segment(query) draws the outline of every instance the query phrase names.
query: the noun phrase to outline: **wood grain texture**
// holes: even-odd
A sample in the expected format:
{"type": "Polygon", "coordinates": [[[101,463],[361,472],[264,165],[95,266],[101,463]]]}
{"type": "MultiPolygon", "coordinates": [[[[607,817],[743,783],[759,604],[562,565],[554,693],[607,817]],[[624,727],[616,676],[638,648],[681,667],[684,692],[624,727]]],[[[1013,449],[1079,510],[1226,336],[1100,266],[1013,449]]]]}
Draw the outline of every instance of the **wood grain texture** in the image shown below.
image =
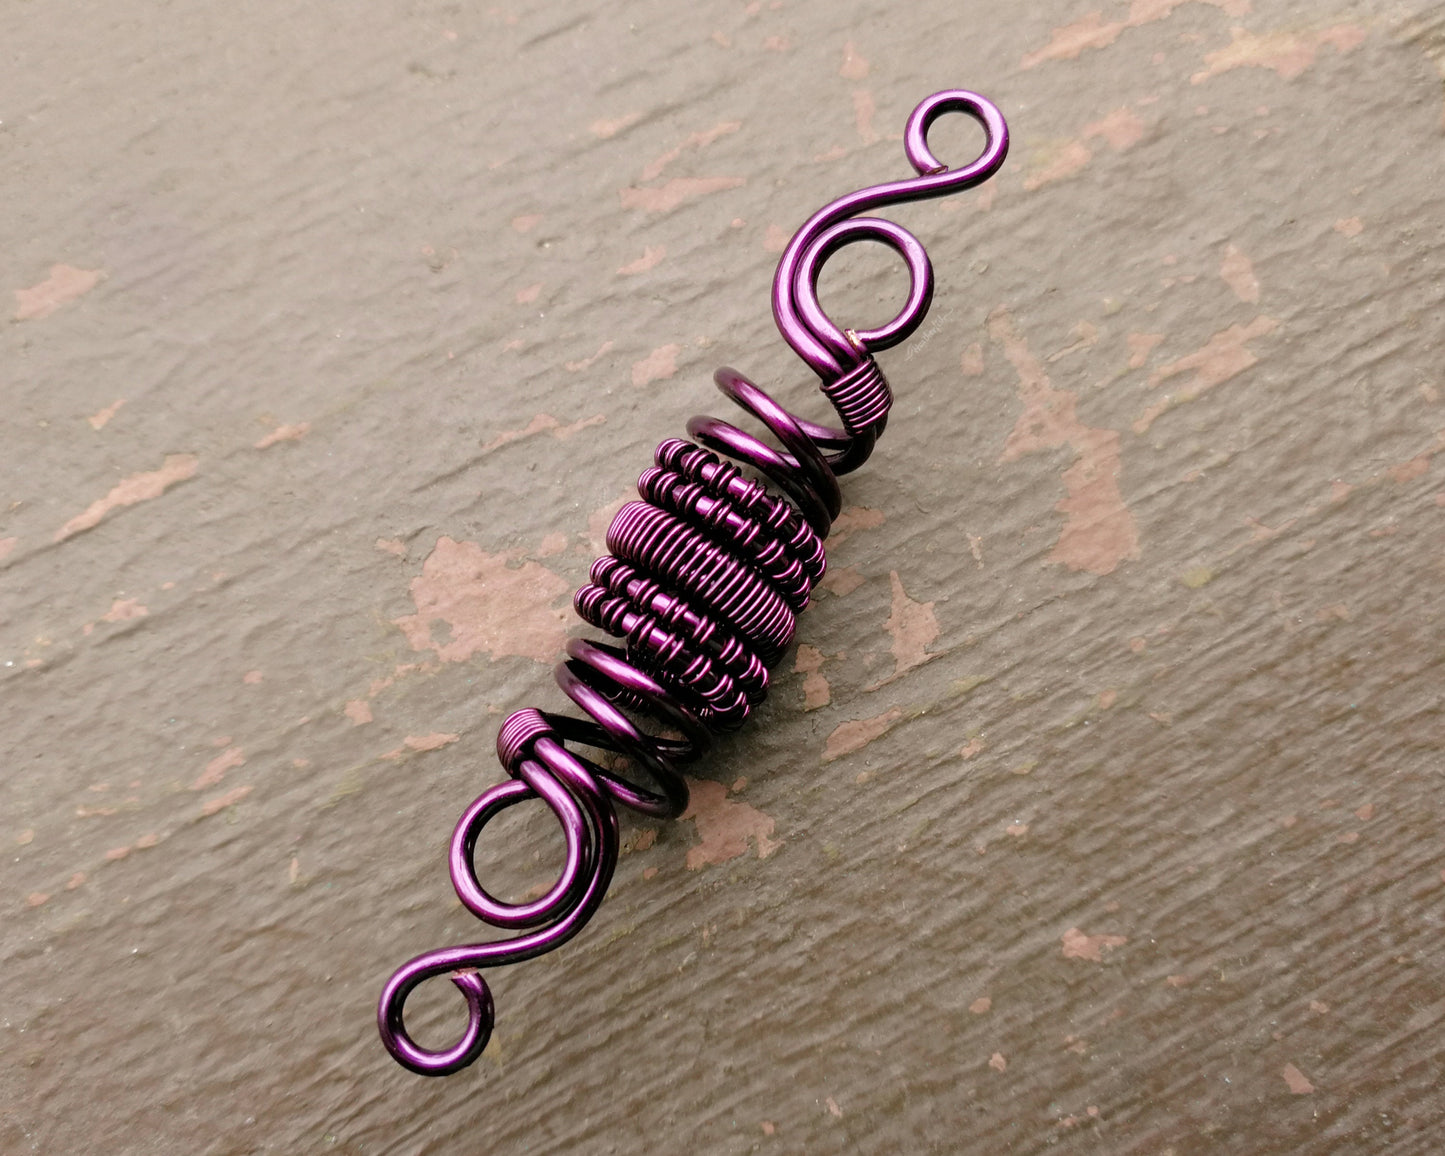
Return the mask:
{"type": "MultiPolygon", "coordinates": [[[[59,0],[0,11],[5,485],[0,513],[0,678],[3,690],[0,1151],[163,1154],[792,1152],[1433,1153],[1445,1148],[1441,659],[1445,529],[1445,21],[1424,1],[1136,0],[553,4],[94,6],[59,0]],[[726,362],[806,407],[810,381],[773,332],[766,294],[780,244],[825,199],[904,171],[900,129],[917,99],[961,85],[997,100],[1015,135],[1006,170],[986,188],[896,214],[929,247],[940,285],[928,325],[883,361],[899,401],[874,461],[847,482],[828,578],[758,720],[707,759],[689,818],[667,826],[628,820],[613,894],[583,936],[548,958],[489,975],[500,1013],[493,1045],[466,1074],[428,1083],[397,1069],[375,1040],[374,999],[391,968],[416,952],[480,935],[446,886],[445,842],[462,807],[500,775],[491,748],[499,720],[521,705],[561,706],[548,671],[601,533],[658,441],[698,412],[727,413],[708,376],[726,362]]],[[[478,853],[482,877],[516,896],[550,882],[562,841],[526,807],[500,820],[478,853]]],[[[822,287],[837,316],[878,324],[903,284],[884,255],[840,257],[822,287]]],[[[421,1041],[445,1041],[461,1012],[445,990],[414,998],[421,1041]]],[[[933,144],[947,158],[974,147],[968,129],[940,123],[933,144]]]]}

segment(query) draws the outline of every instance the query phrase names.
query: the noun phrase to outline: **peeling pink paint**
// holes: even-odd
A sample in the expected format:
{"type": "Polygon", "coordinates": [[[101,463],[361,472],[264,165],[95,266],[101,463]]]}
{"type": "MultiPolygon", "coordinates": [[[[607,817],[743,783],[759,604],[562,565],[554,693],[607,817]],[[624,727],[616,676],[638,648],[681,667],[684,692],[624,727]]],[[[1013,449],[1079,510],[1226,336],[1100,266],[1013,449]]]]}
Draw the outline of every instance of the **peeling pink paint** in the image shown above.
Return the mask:
{"type": "Polygon", "coordinates": [[[391,539],[377,538],[374,544],[376,549],[404,560],[408,552],[405,544],[399,539],[391,539]]]}
{"type": "Polygon", "coordinates": [[[535,284],[525,287],[517,291],[515,295],[515,300],[517,304],[529,304],[535,302],[539,296],[543,287],[542,283],[535,283],[535,284]]]}
{"type": "Polygon", "coordinates": [[[1313,64],[1321,47],[1329,45],[1342,55],[1351,52],[1365,40],[1365,30],[1357,25],[1339,24],[1315,33],[1295,32],[1285,29],[1277,29],[1258,34],[1241,27],[1231,28],[1231,45],[1204,56],[1205,68],[1191,76],[1191,84],[1198,84],[1229,71],[1243,67],[1258,67],[1272,70],[1285,80],[1296,78],[1313,64]]]}
{"type": "Polygon", "coordinates": [[[859,570],[855,567],[846,567],[842,568],[830,568],[818,584],[840,598],[846,596],[864,583],[865,579],[859,570]]]}
{"type": "Polygon", "coordinates": [[[111,608],[99,620],[112,623],[127,621],[146,617],[149,613],[147,608],[140,603],[139,599],[118,599],[113,601],[111,608]]]}
{"type": "Polygon", "coordinates": [[[641,119],[641,113],[634,112],[612,119],[600,119],[593,122],[589,127],[590,131],[596,136],[602,139],[607,139],[614,136],[635,124],[641,119]]]}
{"type": "Polygon", "coordinates": [[[160,469],[127,477],[109,491],[106,496],[94,502],[83,512],[72,518],[55,533],[53,540],[57,542],[94,527],[111,511],[159,497],[170,487],[195,476],[199,460],[195,454],[175,454],[166,456],[160,469]]]}
{"type": "Polygon", "coordinates": [[[190,786],[190,790],[197,791],[219,784],[224,778],[227,771],[243,765],[247,762],[241,747],[231,747],[209,761],[201,774],[190,786]]]}
{"type": "Polygon", "coordinates": [[[804,711],[810,711],[829,704],[830,700],[830,685],[821,672],[825,657],[821,651],[805,644],[800,644],[796,652],[794,672],[805,673],[804,688],[804,711]]]}
{"type": "Polygon", "coordinates": [[[857,81],[864,79],[868,76],[870,69],[869,61],[857,51],[854,43],[850,40],[844,44],[843,61],[839,69],[839,75],[846,79],[857,81]]]}
{"type": "Polygon", "coordinates": [[[57,263],[51,269],[49,276],[43,281],[29,288],[14,291],[17,305],[14,317],[16,321],[34,320],[48,316],[64,305],[84,295],[93,289],[103,275],[103,270],[87,270],[57,263]]]}
{"type": "Polygon", "coordinates": [[[790,238],[788,233],[781,227],[771,222],[766,229],[762,244],[765,251],[771,253],[782,253],[786,247],[790,238]]]}
{"type": "Polygon", "coordinates": [[[1007,1060],[1000,1052],[994,1052],[991,1056],[988,1062],[988,1066],[995,1071],[1002,1072],[1007,1069],[1007,1060]]]}
{"type": "Polygon", "coordinates": [[[483,651],[495,659],[512,654],[545,663],[554,662],[566,636],[567,612],[551,606],[571,589],[568,581],[532,560],[512,568],[507,554],[488,555],[474,542],[458,542],[444,535],[423,564],[423,572],[410,582],[410,591],[418,613],[394,620],[415,651],[434,650],[443,661],[462,662],[483,651]],[[434,639],[434,626],[439,623],[451,629],[447,640],[434,639]]]}
{"type": "Polygon", "coordinates": [[[1126,343],[1130,354],[1127,367],[1134,369],[1142,368],[1146,364],[1151,351],[1164,340],[1164,334],[1130,333],[1126,336],[1126,343]]]}
{"type": "Polygon", "coordinates": [[[264,673],[257,669],[244,673],[242,681],[247,685],[258,685],[264,681],[264,673]]]}
{"type": "Polygon", "coordinates": [[[1214,387],[1231,379],[1258,362],[1258,358],[1247,346],[1248,342],[1272,333],[1281,323],[1276,319],[1261,315],[1245,326],[1236,324],[1212,336],[1203,348],[1155,370],[1147,384],[1153,389],[1169,378],[1193,370],[1195,376],[1180,390],[1148,408],[1132,425],[1135,434],[1144,434],[1158,417],[1179,405],[1195,400],[1214,387]]]}
{"type": "Polygon", "coordinates": [[[1220,276],[1239,299],[1249,303],[1257,303],[1260,295],[1260,286],[1249,258],[1234,245],[1230,243],[1220,267],[1220,276]]]}
{"type": "Polygon", "coordinates": [[[677,373],[676,358],[682,347],[677,344],[667,344],[654,350],[646,357],[634,363],[631,370],[631,382],[634,387],[642,387],[654,381],[668,379],[677,373]]]}
{"type": "Polygon", "coordinates": [[[1121,468],[1118,432],[1084,425],[1076,415],[1076,394],[1054,389],[1044,368],[1015,329],[1009,310],[1001,306],[990,314],[987,325],[990,338],[1000,344],[1019,377],[1018,394],[1025,408],[1007,439],[1000,461],[1013,461],[1027,453],[1068,445],[1079,455],[1063,474],[1066,496],[1053,507],[1067,519],[1048,561],[1099,575],[1111,574],[1123,560],[1139,557],[1138,533],[1134,519],[1124,502],[1118,483],[1121,468]]]}
{"type": "Polygon", "coordinates": [[[606,417],[600,413],[564,426],[553,414],[541,413],[533,418],[524,429],[504,431],[481,447],[482,453],[489,453],[507,444],[545,431],[558,440],[565,440],[580,431],[605,423],[606,417]]]}
{"type": "Polygon", "coordinates": [[[774,840],[775,820],[745,803],[727,798],[730,789],[725,785],[707,780],[688,779],[690,798],[688,807],[679,819],[695,821],[701,843],[689,849],[685,864],[689,870],[697,870],[707,865],[726,862],[746,854],[750,843],[755,846],[758,858],[768,858],[782,843],[774,840]]]}
{"type": "Polygon", "coordinates": [[[835,547],[856,531],[874,529],[883,524],[887,518],[882,510],[854,506],[845,508],[834,521],[828,541],[830,549],[835,547]]]}
{"type": "Polygon", "coordinates": [[[1292,1063],[1284,1066],[1281,1074],[1290,1092],[1295,1095],[1305,1095],[1313,1093],[1315,1089],[1311,1081],[1292,1063]]]}
{"type": "Polygon", "coordinates": [[[967,347],[961,357],[960,368],[964,376],[969,377],[981,376],[984,371],[984,359],[982,345],[975,341],[967,347]]]}
{"type": "Polygon", "coordinates": [[[740,121],[721,122],[710,129],[692,133],[680,144],[648,164],[643,170],[639,179],[644,182],[652,181],[659,177],[668,166],[686,151],[705,148],[721,138],[738,132],[743,125],[740,121]]]}
{"type": "Polygon", "coordinates": [[[3,561],[13,551],[19,540],[18,537],[13,536],[0,539],[0,561],[3,561]]]}
{"type": "Polygon", "coordinates": [[[537,226],[543,220],[543,215],[538,213],[518,215],[511,220],[511,225],[514,230],[520,233],[526,233],[537,226]]]}
{"type": "Polygon", "coordinates": [[[355,727],[373,722],[374,718],[371,706],[366,700],[358,699],[347,701],[343,712],[355,727]]]}
{"type": "MultiPolygon", "coordinates": [[[[1186,0],[1133,0],[1127,17],[1120,21],[1104,22],[1100,11],[1090,12],[1074,23],[1053,29],[1049,44],[1034,53],[1025,54],[1020,61],[1022,68],[1029,69],[1043,62],[1075,59],[1088,49],[1101,49],[1113,44],[1125,30],[1165,19],[1186,0]]],[[[1229,16],[1243,16],[1251,11],[1251,0],[1198,0],[1224,10],[1229,16]]]]}
{"type": "Polygon", "coordinates": [[[897,678],[907,671],[930,661],[939,655],[927,652],[927,646],[937,638],[940,630],[933,608],[934,602],[920,603],[908,598],[897,571],[890,571],[890,580],[892,595],[890,614],[884,627],[893,639],[891,650],[895,661],[895,669],[889,677],[867,689],[872,690],[897,678]]]}
{"type": "Polygon", "coordinates": [[[111,405],[103,408],[87,418],[88,424],[95,430],[100,430],[111,420],[125,403],[125,398],[115,400],[111,405]]]}
{"type": "Polygon", "coordinates": [[[658,213],[669,212],[687,201],[713,193],[739,187],[746,183],[745,178],[731,177],[701,177],[697,178],[673,178],[660,187],[629,187],[619,190],[620,204],[625,209],[638,209],[645,212],[658,213]]]}
{"type": "Polygon", "coordinates": [[[1101,962],[1104,952],[1127,943],[1127,937],[1107,934],[1088,935],[1077,928],[1069,928],[1062,937],[1062,951],[1064,958],[1101,962]]]}
{"type": "Polygon", "coordinates": [[[1346,237],[1351,238],[1359,235],[1363,230],[1364,226],[1361,218],[1356,217],[1338,219],[1333,226],[1333,230],[1346,237]]]}
{"type": "Polygon", "coordinates": [[[871,91],[864,89],[853,92],[853,102],[855,121],[855,127],[861,142],[866,145],[876,142],[879,138],[873,124],[876,111],[875,101],[871,91]]]}
{"type": "Polygon", "coordinates": [[[969,1012],[975,1015],[981,1015],[986,1013],[991,1010],[992,1004],[991,998],[986,996],[982,996],[971,1002],[968,1008],[969,1012]]]}
{"type": "Polygon", "coordinates": [[[274,430],[254,443],[254,449],[263,450],[282,442],[300,440],[310,431],[311,425],[308,421],[298,423],[280,425],[274,430]]]}
{"type": "Polygon", "coordinates": [[[1082,135],[1085,140],[1102,137],[1113,151],[1120,152],[1131,148],[1143,138],[1146,123],[1136,114],[1126,106],[1115,109],[1104,117],[1085,126],[1082,135]]]}
{"type": "Polygon", "coordinates": [[[1040,152],[1041,163],[1037,170],[1024,179],[1024,188],[1030,192],[1049,183],[1075,175],[1085,167],[1092,158],[1092,151],[1080,140],[1069,139],[1044,147],[1040,152]]]}
{"type": "Polygon", "coordinates": [[[212,799],[203,804],[201,811],[203,816],[209,816],[238,803],[248,796],[254,790],[252,785],[238,787],[223,795],[212,799]]]}
{"type": "Polygon", "coordinates": [[[619,275],[636,275],[654,268],[665,258],[667,250],[664,245],[646,247],[641,257],[616,269],[619,275]]]}
{"type": "Polygon", "coordinates": [[[764,39],[761,46],[764,50],[783,53],[791,50],[792,46],[790,39],[785,36],[773,35],[764,39]]]}
{"type": "Polygon", "coordinates": [[[829,762],[861,749],[888,731],[905,716],[902,708],[894,707],[880,715],[865,719],[846,722],[839,725],[828,737],[822,757],[822,762],[829,762]]]}
{"type": "Polygon", "coordinates": [[[972,737],[960,750],[959,754],[965,760],[971,759],[986,749],[986,745],[980,737],[972,737]]]}
{"type": "MultiPolygon", "coordinates": [[[[459,741],[461,735],[453,733],[433,732],[422,736],[406,736],[403,741],[404,749],[416,752],[428,752],[440,749],[455,742],[459,741]]],[[[402,752],[399,750],[385,757],[394,757],[402,752]]]]}
{"type": "MultiPolygon", "coordinates": [[[[603,343],[594,354],[587,358],[579,360],[565,362],[564,366],[570,372],[579,372],[589,368],[614,347],[614,341],[608,340],[603,343]]],[[[619,273],[626,271],[620,269],[619,273]]],[[[599,419],[602,415],[597,415],[599,419]]]]}

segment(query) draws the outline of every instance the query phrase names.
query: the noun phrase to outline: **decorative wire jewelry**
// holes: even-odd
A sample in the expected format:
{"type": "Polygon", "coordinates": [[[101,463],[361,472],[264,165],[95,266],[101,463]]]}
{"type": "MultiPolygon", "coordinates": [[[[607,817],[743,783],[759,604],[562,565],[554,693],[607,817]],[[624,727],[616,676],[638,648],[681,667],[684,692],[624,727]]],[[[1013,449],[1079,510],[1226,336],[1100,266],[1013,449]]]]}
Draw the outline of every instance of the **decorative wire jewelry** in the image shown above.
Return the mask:
{"type": "Polygon", "coordinates": [[[383,988],[377,1014],[382,1043],[401,1065],[421,1075],[448,1075],[472,1063],[487,1045],[495,1020],[490,990],[477,969],[519,962],[558,948],[581,930],[602,903],[619,854],[616,803],[657,818],[675,818],[688,806],[688,788],[676,765],[700,756],[714,732],[738,728],[766,695],[769,673],[792,641],[795,618],[826,569],[823,542],[842,507],[838,477],[863,465],[886,426],[892,392],[873,356],[906,340],[925,319],[934,290],[931,262],[917,238],[891,221],[857,215],[884,206],[964,191],[993,176],[1006,157],[1009,132],[1000,111],[984,97],[959,89],[930,95],[908,116],[904,152],[918,175],[853,192],[822,207],[796,232],[779,260],[772,291],[773,315],[784,339],[818,376],[842,428],[818,425],[789,412],[733,368],[715,372],[718,388],[773,433],[781,450],[720,419],[698,416],[686,425],[694,441],[664,440],[637,484],[641,500],[624,505],[607,530],[607,549],[574,599],[580,617],[626,643],[624,648],[574,638],[554,674],[563,692],[590,718],[580,719],[526,708],[505,719],[496,738],[497,753],[510,778],[484,791],[463,813],[450,840],[449,868],[456,894],[473,915],[493,926],[522,932],[511,939],[432,950],[400,966],[383,988]],[[484,826],[505,809],[536,797],[553,810],[566,840],[565,864],[554,886],[538,899],[513,905],[494,898],[475,877],[474,850],[484,826]],[[842,247],[864,239],[883,243],[902,256],[911,278],[907,302],[895,318],[877,329],[841,329],[821,309],[816,288],[823,264],[842,247]],[[459,1041],[441,1051],[424,1050],[409,1037],[402,1019],[406,998],[423,981],[448,974],[466,1000],[468,1023],[459,1041]],[[987,134],[981,155],[963,168],[950,169],[934,156],[926,138],[932,123],[949,111],[971,115],[987,134]],[[648,772],[657,789],[646,789],[568,748],[569,743],[625,755],[648,772]],[[655,737],[637,728],[628,713],[649,715],[681,738],[655,737]],[[750,467],[778,486],[780,497],[719,454],[750,467]]]}

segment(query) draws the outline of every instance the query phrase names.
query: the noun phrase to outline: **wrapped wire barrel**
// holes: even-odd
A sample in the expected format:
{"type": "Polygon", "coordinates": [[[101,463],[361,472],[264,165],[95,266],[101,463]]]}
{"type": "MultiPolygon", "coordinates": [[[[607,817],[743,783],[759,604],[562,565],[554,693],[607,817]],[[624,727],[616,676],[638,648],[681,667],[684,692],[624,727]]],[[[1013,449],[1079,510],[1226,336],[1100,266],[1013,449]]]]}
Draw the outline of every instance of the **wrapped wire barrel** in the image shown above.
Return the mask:
{"type": "Polygon", "coordinates": [[[878,207],[964,191],[993,175],[1007,153],[1007,127],[997,107],[976,93],[950,89],[923,100],[907,120],[903,147],[916,176],[855,191],[820,208],[795,234],[780,259],[773,285],[773,314],[784,339],[816,374],[842,428],[820,425],[792,414],[737,371],[723,367],[714,376],[719,389],[771,432],[781,449],[715,417],[694,417],[686,428],[693,441],[663,440],[637,485],[641,500],[624,505],[607,530],[607,549],[574,599],[581,618],[625,643],[622,647],[572,639],[555,674],[559,687],[588,717],[579,719],[528,708],[512,714],[499,729],[496,752],[510,779],[484,791],[463,813],[451,837],[449,865],[455,891],[467,909],[491,926],[521,932],[511,939],[432,950],[399,967],[384,987],[377,1012],[381,1040],[398,1063],[422,1075],[447,1075],[472,1063],[487,1045],[495,1019],[490,990],[478,970],[522,961],[559,947],[584,927],[601,903],[619,857],[617,804],[657,818],[674,818],[686,809],[689,793],[677,766],[700,755],[713,732],[736,729],[766,695],[769,674],[792,641],[796,619],[825,570],[824,540],[842,505],[837,478],[863,465],[886,426],[892,393],[873,355],[903,341],[923,322],[934,286],[928,256],[914,235],[888,220],[859,216],[878,207]],[[495,899],[476,878],[473,854],[482,829],[503,810],[534,797],[543,800],[560,822],[567,852],[556,884],[542,897],[516,905],[495,899]],[[882,242],[903,257],[911,277],[907,303],[893,320],[876,330],[841,329],[822,311],[816,287],[823,264],[841,247],[862,240],[882,242]],[[410,1039],[402,1019],[407,996],[423,981],[448,974],[466,999],[468,1023],[459,1041],[442,1050],[426,1050],[410,1039]],[[973,162],[952,170],[935,158],[926,139],[931,124],[947,112],[964,112],[980,123],[987,138],[973,162]],[[652,789],[601,766],[568,745],[622,754],[651,777],[652,789]],[[633,723],[631,715],[647,715],[680,738],[652,736],[633,723]],[[777,486],[779,496],[734,463],[742,463],[777,486]]]}

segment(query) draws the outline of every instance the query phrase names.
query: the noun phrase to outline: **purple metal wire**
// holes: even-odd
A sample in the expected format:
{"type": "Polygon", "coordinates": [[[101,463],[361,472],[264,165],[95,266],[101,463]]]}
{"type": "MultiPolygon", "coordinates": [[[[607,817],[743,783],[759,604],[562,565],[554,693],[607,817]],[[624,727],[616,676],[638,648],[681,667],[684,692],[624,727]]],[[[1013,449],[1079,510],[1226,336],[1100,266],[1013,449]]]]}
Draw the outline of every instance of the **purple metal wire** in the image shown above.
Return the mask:
{"type": "Polygon", "coordinates": [[[497,736],[498,758],[511,778],[484,791],[461,816],[450,841],[449,868],[460,901],[483,922],[524,932],[515,938],[430,951],[394,972],[382,991],[377,1018],[383,1044],[401,1065],[421,1075],[447,1075],[473,1063],[488,1043],[495,1016],[489,988],[476,969],[518,962],[560,947],[587,923],[603,899],[618,858],[617,803],[653,817],[674,818],[686,809],[689,792],[675,765],[700,756],[714,732],[739,727],[767,693],[768,673],[792,641],[796,618],[827,566],[822,543],[842,506],[837,477],[863,465],[886,426],[892,393],[872,354],[904,341],[924,321],[933,293],[932,265],[917,238],[891,221],[857,216],[878,207],[962,191],[984,181],[1000,168],[1009,147],[1006,123],[994,104],[971,91],[949,90],[932,95],[914,109],[905,128],[904,151],[917,176],[860,190],[825,205],[796,232],[779,261],[772,292],[774,319],[788,344],[818,376],[842,428],[818,425],[790,413],[734,369],[719,368],[714,379],[723,393],[767,427],[782,449],[714,417],[694,417],[686,427],[697,443],[666,439],[637,484],[642,500],[623,506],[606,533],[610,555],[598,559],[574,602],[581,618],[625,642],[625,649],[574,639],[554,676],[587,720],[524,708],[507,718],[497,736]],[[490,895],[475,876],[474,849],[485,825],[509,807],[538,797],[549,807],[562,827],[567,852],[562,872],[547,895],[512,905],[490,895]],[[825,314],[816,290],[823,264],[841,248],[861,240],[881,242],[902,255],[911,277],[907,301],[895,319],[873,330],[842,329],[825,314]],[[468,1026],[459,1041],[440,1052],[422,1048],[409,1037],[402,1018],[407,997],[422,981],[448,975],[467,1001],[468,1026]],[[930,125],[947,112],[963,112],[981,123],[987,137],[981,155],[963,168],[949,169],[936,158],[926,142],[930,125]],[[624,754],[653,779],[646,788],[568,749],[568,743],[624,754]],[[628,712],[649,715],[681,739],[648,735],[631,722],[628,712]],[[780,487],[781,498],[718,454],[747,465],[780,487]]]}

